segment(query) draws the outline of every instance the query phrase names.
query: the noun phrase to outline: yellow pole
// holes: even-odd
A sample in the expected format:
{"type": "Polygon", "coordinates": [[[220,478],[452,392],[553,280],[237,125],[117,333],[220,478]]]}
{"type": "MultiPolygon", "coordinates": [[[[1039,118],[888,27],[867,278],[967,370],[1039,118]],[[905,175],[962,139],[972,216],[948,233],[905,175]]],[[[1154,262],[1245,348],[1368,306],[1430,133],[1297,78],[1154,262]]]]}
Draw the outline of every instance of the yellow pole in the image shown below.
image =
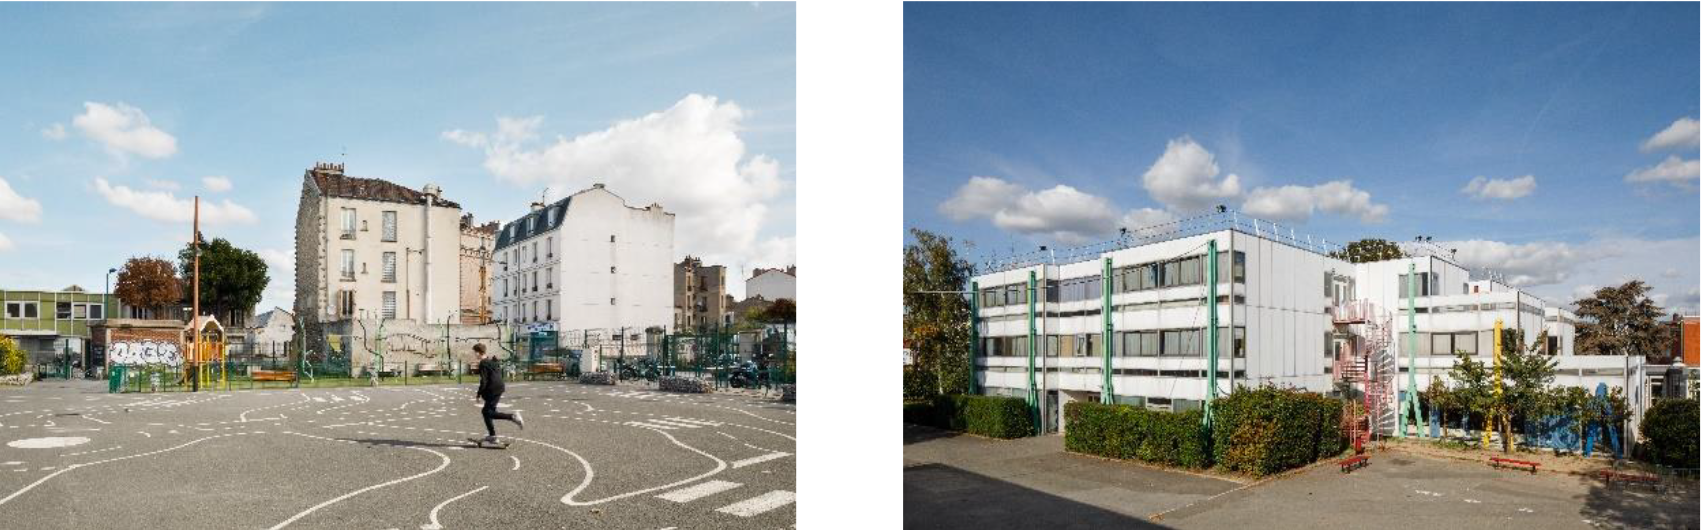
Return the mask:
{"type": "MultiPolygon", "coordinates": [[[[1501,358],[1503,322],[1500,318],[1495,323],[1493,338],[1493,370],[1494,394],[1497,401],[1501,398],[1503,392],[1502,385],[1501,358]]],[[[1494,429],[1500,421],[1506,421],[1504,417],[1498,417],[1492,410],[1485,419],[1485,429],[1483,435],[1483,446],[1486,450],[1490,442],[1490,431],[1494,429]]]]}

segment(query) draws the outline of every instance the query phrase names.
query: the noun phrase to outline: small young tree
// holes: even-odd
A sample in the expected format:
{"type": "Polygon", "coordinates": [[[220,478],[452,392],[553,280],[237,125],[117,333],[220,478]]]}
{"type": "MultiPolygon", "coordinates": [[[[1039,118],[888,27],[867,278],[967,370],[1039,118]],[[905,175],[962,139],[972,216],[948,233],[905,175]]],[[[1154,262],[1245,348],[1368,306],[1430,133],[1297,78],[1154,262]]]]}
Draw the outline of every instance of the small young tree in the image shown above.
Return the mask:
{"type": "Polygon", "coordinates": [[[904,247],[903,264],[904,343],[914,352],[914,367],[933,372],[942,394],[967,392],[972,375],[971,307],[966,296],[960,293],[969,287],[973,266],[959,254],[950,238],[919,229],[912,229],[915,242],[904,247]]]}
{"type": "Polygon", "coordinates": [[[1466,414],[1484,418],[1484,432],[1493,428],[1489,421],[1489,414],[1496,406],[1492,384],[1492,373],[1486,365],[1463,352],[1455,352],[1456,362],[1449,372],[1449,377],[1454,383],[1451,394],[1453,403],[1466,414]]]}
{"type": "Polygon", "coordinates": [[[1425,395],[1431,408],[1437,411],[1442,439],[1448,438],[1446,422],[1448,410],[1452,407],[1454,398],[1453,393],[1445,382],[1438,376],[1433,376],[1425,395]]]}
{"type": "Polygon", "coordinates": [[[17,374],[22,372],[27,361],[27,355],[14,339],[0,334],[0,374],[9,375],[17,374]]]}
{"type": "MultiPolygon", "coordinates": [[[[1503,411],[1501,427],[1503,450],[1511,452],[1511,419],[1516,415],[1528,419],[1536,419],[1548,415],[1553,408],[1548,388],[1554,379],[1557,360],[1541,353],[1538,345],[1546,343],[1545,330],[1529,345],[1513,342],[1502,349],[1501,370],[1505,381],[1500,399],[1503,411]]],[[[1525,433],[1526,444],[1529,439],[1529,433],[1525,433]]]]}

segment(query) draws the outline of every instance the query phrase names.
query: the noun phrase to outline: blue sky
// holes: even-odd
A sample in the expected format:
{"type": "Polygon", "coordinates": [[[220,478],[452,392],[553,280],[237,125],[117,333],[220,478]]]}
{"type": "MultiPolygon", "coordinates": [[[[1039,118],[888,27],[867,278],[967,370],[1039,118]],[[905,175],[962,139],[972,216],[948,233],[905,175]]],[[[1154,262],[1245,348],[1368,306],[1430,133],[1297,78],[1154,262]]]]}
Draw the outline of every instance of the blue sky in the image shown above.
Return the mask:
{"type": "Polygon", "coordinates": [[[905,4],[904,225],[936,231],[974,243],[974,257],[1112,238],[1118,227],[1170,219],[1221,203],[1335,242],[1376,236],[1405,242],[1420,234],[1457,249],[1467,266],[1495,269],[1550,301],[1567,302],[1594,288],[1638,277],[1654,285],[1654,299],[1691,314],[1696,308],[1701,214],[1697,193],[1698,14],[1697,3],[1479,4],[919,4],[905,4]]]}
{"type": "Polygon", "coordinates": [[[795,263],[795,12],[790,4],[723,3],[719,4],[6,4],[0,11],[0,143],[0,289],[58,289],[74,283],[98,291],[106,270],[136,255],[172,255],[190,236],[183,200],[202,195],[204,233],[262,253],[274,278],[262,304],[291,306],[293,225],[303,172],[316,161],[345,162],[350,175],[385,178],[414,188],[433,182],[482,221],[516,218],[547,189],[551,200],[599,182],[637,206],[657,202],[677,213],[676,254],[695,254],[739,270],[795,263]]]}

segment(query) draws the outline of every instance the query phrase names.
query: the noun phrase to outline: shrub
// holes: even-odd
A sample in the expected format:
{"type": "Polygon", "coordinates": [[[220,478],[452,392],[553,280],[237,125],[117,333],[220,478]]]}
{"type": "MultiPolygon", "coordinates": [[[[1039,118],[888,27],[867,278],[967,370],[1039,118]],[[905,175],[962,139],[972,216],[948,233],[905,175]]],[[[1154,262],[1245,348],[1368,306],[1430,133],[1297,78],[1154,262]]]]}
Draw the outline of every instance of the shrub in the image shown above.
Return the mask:
{"type": "Polygon", "coordinates": [[[1153,411],[1127,405],[1111,405],[1080,401],[1068,403],[1065,407],[1066,425],[1065,446],[1068,451],[1122,459],[1133,459],[1160,464],[1193,468],[1207,467],[1210,463],[1210,448],[1202,430],[1202,411],[1169,412],[1153,411]]]}
{"type": "Polygon", "coordinates": [[[1659,401],[1647,411],[1640,425],[1641,434],[1646,443],[1646,453],[1655,464],[1683,468],[1695,468],[1701,455],[1698,451],[1698,420],[1701,416],[1701,411],[1696,400],[1688,399],[1667,398],[1659,401]]]}
{"type": "Polygon", "coordinates": [[[0,334],[0,374],[8,375],[21,373],[27,361],[25,351],[11,338],[0,334]]]}
{"type": "Polygon", "coordinates": [[[1229,470],[1259,475],[1266,475],[1303,466],[1322,458],[1339,454],[1346,446],[1338,428],[1343,406],[1340,401],[1309,392],[1264,386],[1256,389],[1239,389],[1226,398],[1217,401],[1214,408],[1215,420],[1212,443],[1214,461],[1229,470]]]}
{"type": "Polygon", "coordinates": [[[930,402],[922,401],[904,402],[903,415],[903,421],[906,423],[920,425],[930,425],[934,424],[934,420],[932,416],[932,406],[930,402]]]}
{"type": "Polygon", "coordinates": [[[929,399],[938,393],[937,379],[932,372],[920,369],[913,366],[905,366],[903,376],[903,388],[905,400],[918,399],[929,399]]]}
{"type": "Polygon", "coordinates": [[[1015,438],[1033,435],[1033,426],[1025,400],[1013,397],[970,395],[941,395],[935,397],[930,405],[932,420],[929,424],[937,427],[997,438],[1015,438]]]}

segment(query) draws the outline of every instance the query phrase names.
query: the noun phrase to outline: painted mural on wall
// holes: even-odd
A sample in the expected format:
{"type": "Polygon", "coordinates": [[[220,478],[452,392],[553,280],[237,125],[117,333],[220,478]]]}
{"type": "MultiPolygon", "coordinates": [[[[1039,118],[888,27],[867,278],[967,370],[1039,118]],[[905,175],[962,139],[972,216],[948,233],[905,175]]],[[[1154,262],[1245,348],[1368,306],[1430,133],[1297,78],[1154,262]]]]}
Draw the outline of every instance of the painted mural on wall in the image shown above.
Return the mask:
{"type": "Polygon", "coordinates": [[[110,345],[107,355],[111,363],[117,365],[134,365],[161,364],[175,366],[182,364],[182,356],[178,344],[174,342],[162,341],[118,341],[110,345]]]}

